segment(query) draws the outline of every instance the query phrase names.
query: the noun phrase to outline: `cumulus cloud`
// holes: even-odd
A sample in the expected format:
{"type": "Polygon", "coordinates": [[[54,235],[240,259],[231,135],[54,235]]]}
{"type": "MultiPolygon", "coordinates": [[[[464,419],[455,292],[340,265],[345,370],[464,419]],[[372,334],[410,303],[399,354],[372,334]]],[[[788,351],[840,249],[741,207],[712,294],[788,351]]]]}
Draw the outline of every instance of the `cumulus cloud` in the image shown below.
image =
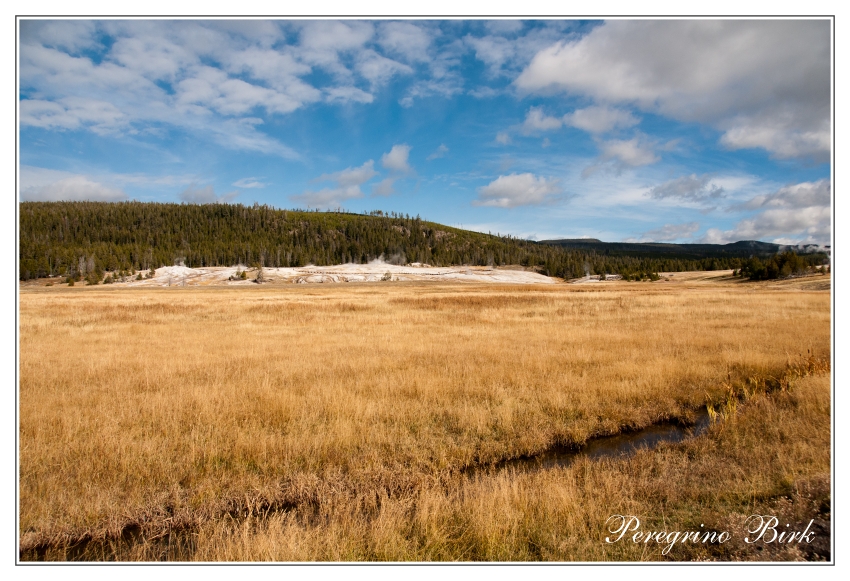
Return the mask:
{"type": "MultiPolygon", "coordinates": [[[[201,54],[195,54],[194,64],[174,63],[175,77],[170,80],[173,91],[168,92],[155,82],[156,73],[144,68],[137,70],[111,59],[109,53],[97,63],[86,56],[76,56],[39,44],[28,44],[21,47],[20,75],[22,91],[32,93],[34,97],[21,99],[21,124],[53,129],[88,130],[98,133],[137,134],[161,125],[181,128],[231,149],[246,149],[289,158],[297,158],[295,151],[256,129],[262,121],[246,114],[258,109],[281,113],[299,106],[290,95],[228,77],[224,71],[200,64],[201,54]]],[[[165,23],[148,23],[131,31],[135,36],[172,33],[165,23]]],[[[220,46],[233,45],[230,38],[218,38],[220,46]]],[[[190,23],[185,25],[184,33],[198,27],[190,23]]],[[[120,38],[123,28],[114,33],[120,38]]]]}
{"type": "Polygon", "coordinates": [[[541,107],[532,107],[528,112],[525,120],[522,126],[522,133],[529,134],[542,131],[556,130],[561,128],[563,124],[562,119],[545,115],[541,107]]]}
{"type": "Polygon", "coordinates": [[[199,188],[194,185],[191,185],[180,193],[179,197],[182,202],[193,204],[203,204],[226,203],[230,202],[239,195],[239,191],[233,191],[220,196],[215,193],[213,185],[209,185],[199,188]]]}
{"type": "Polygon", "coordinates": [[[653,145],[639,136],[628,140],[619,140],[615,139],[599,142],[600,152],[599,161],[585,168],[582,173],[582,177],[586,178],[601,170],[610,170],[618,174],[627,169],[652,164],[660,159],[654,152],[653,145]]]}
{"type": "Polygon", "coordinates": [[[316,207],[336,207],[348,200],[360,198],[364,196],[360,186],[379,174],[374,169],[374,160],[369,160],[359,167],[350,167],[340,171],[321,175],[312,182],[331,181],[336,183],[336,187],[322,189],[318,191],[307,190],[301,194],[289,197],[293,201],[316,207]]]}
{"type": "Polygon", "coordinates": [[[562,192],[559,181],[555,179],[548,179],[529,173],[518,174],[514,173],[506,176],[500,176],[489,184],[478,189],[478,199],[472,203],[477,206],[489,206],[505,208],[510,208],[527,205],[538,205],[553,201],[562,192]]]}
{"type": "Polygon", "coordinates": [[[564,92],[589,96],[608,103],[632,103],[645,110],[685,121],[707,123],[723,132],[722,143],[731,148],[760,147],[781,158],[809,156],[826,160],[829,154],[830,116],[830,22],[824,20],[610,20],[577,40],[559,41],[538,52],[515,82],[518,89],[529,94],[564,92]]]}
{"type": "Polygon", "coordinates": [[[328,174],[323,174],[312,181],[336,181],[340,187],[358,186],[370,180],[378,174],[374,169],[374,160],[369,160],[361,166],[354,168],[350,167],[340,171],[328,174]]]}
{"type": "Polygon", "coordinates": [[[634,116],[631,112],[605,106],[593,106],[576,110],[572,113],[564,115],[563,119],[565,124],[594,134],[605,133],[617,129],[629,128],[639,123],[639,119],[634,116]]]}
{"type": "Polygon", "coordinates": [[[92,21],[74,20],[70,21],[32,20],[20,20],[20,39],[22,44],[41,44],[48,47],[61,49],[73,53],[96,46],[98,43],[94,36],[95,25],[92,21]]]}
{"type": "Polygon", "coordinates": [[[344,79],[350,77],[351,73],[341,61],[341,55],[362,48],[372,37],[375,29],[371,23],[359,21],[346,22],[326,20],[319,21],[305,21],[301,23],[300,42],[300,57],[306,63],[319,66],[338,77],[344,79]]]}
{"type": "Polygon", "coordinates": [[[815,206],[827,207],[831,205],[831,185],[829,179],[823,179],[815,182],[806,182],[785,186],[770,194],[756,196],[746,203],[736,209],[781,208],[793,209],[815,206]]]}
{"type": "Polygon", "coordinates": [[[831,185],[828,179],[815,182],[806,182],[786,186],[770,194],[757,196],[736,209],[755,209],[760,211],[753,216],[740,221],[731,230],[709,229],[706,233],[704,240],[711,243],[725,243],[740,240],[763,240],[782,241],[776,243],[788,243],[789,239],[801,243],[827,244],[830,240],[831,232],[831,185]]]}
{"type": "Polygon", "coordinates": [[[518,70],[527,65],[535,54],[558,40],[572,35],[568,30],[571,24],[561,21],[550,21],[541,26],[535,26],[525,30],[521,21],[489,21],[484,23],[484,27],[489,33],[482,36],[470,34],[464,37],[464,44],[473,50],[476,58],[485,64],[490,76],[515,75],[518,70]]]}
{"type": "Polygon", "coordinates": [[[401,57],[408,62],[421,61],[429,61],[428,53],[431,43],[431,36],[426,30],[411,23],[403,22],[387,22],[381,24],[379,28],[378,43],[386,50],[401,57]]]}
{"type": "Polygon", "coordinates": [[[724,189],[716,184],[712,183],[713,176],[709,174],[699,176],[692,174],[689,176],[685,176],[665,182],[650,189],[649,196],[656,199],[674,199],[693,202],[703,202],[724,197],[725,193],[724,189]]]}
{"type": "MultiPolygon", "coordinates": [[[[115,21],[22,21],[20,58],[21,102],[20,124],[52,130],[86,130],[101,134],[136,135],[165,127],[176,127],[223,146],[297,159],[297,153],[262,130],[266,116],[288,115],[310,103],[373,103],[373,90],[394,77],[415,72],[408,62],[431,68],[429,26],[406,23],[381,23],[377,36],[374,23],[355,21],[250,22],[246,21],[115,21]]],[[[450,95],[460,90],[459,81],[448,72],[460,64],[435,55],[446,70],[431,78],[420,76],[409,94],[411,99],[426,94],[450,95]]]]}
{"type": "Polygon", "coordinates": [[[22,188],[20,195],[21,201],[83,201],[116,202],[128,199],[127,195],[122,189],[110,186],[94,181],[83,175],[73,175],[48,183],[22,188]]]}
{"type": "Polygon", "coordinates": [[[491,74],[497,74],[503,66],[514,58],[516,50],[515,44],[508,39],[498,36],[489,36],[477,38],[470,35],[465,38],[465,42],[472,47],[475,52],[476,57],[487,65],[490,70],[491,74]]]}
{"type": "Polygon", "coordinates": [[[412,170],[408,162],[409,153],[412,148],[405,144],[398,144],[393,146],[390,152],[383,154],[382,159],[382,164],[384,168],[401,173],[406,173],[412,170]]]}

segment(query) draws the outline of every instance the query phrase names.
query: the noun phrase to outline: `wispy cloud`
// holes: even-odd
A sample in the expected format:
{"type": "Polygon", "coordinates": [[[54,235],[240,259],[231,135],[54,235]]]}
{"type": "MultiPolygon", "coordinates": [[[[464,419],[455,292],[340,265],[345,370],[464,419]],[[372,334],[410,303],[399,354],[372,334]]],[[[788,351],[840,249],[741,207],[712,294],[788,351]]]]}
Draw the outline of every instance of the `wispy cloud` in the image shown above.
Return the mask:
{"type": "Polygon", "coordinates": [[[697,222],[689,222],[680,224],[666,224],[660,228],[654,229],[646,232],[636,239],[627,240],[637,242],[670,242],[690,239],[699,229],[701,225],[697,222]]]}
{"type": "Polygon", "coordinates": [[[54,182],[38,186],[32,186],[21,190],[20,197],[22,201],[90,201],[113,202],[126,200],[129,196],[121,189],[93,181],[85,176],[75,175],[60,179],[54,182]]]}
{"type": "Polygon", "coordinates": [[[435,151],[426,158],[427,161],[430,161],[436,159],[445,157],[449,150],[449,148],[442,143],[435,151]]]}
{"type": "Polygon", "coordinates": [[[233,186],[244,189],[263,188],[271,184],[260,182],[258,178],[252,177],[246,177],[248,178],[243,178],[232,183],[233,186]]]}
{"type": "Polygon", "coordinates": [[[697,202],[715,201],[725,196],[725,189],[712,182],[714,175],[706,174],[699,176],[692,174],[665,182],[650,189],[647,195],[656,199],[670,199],[682,201],[697,202]]]}

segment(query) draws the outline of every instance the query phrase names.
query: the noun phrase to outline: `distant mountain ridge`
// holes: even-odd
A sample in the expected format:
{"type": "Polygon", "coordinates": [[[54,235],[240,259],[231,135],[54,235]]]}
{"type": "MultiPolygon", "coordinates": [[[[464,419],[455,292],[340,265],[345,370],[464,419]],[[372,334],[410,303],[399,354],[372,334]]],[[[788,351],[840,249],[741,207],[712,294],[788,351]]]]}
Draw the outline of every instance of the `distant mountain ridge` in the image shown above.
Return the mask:
{"type": "Polygon", "coordinates": [[[676,258],[694,260],[710,258],[745,258],[770,256],[787,249],[793,249],[800,253],[824,252],[824,248],[814,245],[796,247],[752,240],[747,240],[724,244],[679,244],[654,242],[640,243],[618,242],[603,242],[597,239],[558,239],[554,240],[541,240],[539,243],[558,247],[596,252],[604,256],[668,258],[676,258]]]}

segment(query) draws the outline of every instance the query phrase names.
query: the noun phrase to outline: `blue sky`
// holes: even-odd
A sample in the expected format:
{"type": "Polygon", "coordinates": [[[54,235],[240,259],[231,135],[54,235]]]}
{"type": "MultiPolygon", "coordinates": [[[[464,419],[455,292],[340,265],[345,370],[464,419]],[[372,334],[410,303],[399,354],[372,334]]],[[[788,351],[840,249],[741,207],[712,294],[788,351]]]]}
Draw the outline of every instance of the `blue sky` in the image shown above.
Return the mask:
{"type": "Polygon", "coordinates": [[[277,207],[395,211],[476,230],[531,238],[592,237],[608,241],[729,242],[745,239],[830,244],[831,50],[829,20],[534,21],[478,20],[236,20],[21,20],[19,39],[19,199],[261,203],[277,207]]]}

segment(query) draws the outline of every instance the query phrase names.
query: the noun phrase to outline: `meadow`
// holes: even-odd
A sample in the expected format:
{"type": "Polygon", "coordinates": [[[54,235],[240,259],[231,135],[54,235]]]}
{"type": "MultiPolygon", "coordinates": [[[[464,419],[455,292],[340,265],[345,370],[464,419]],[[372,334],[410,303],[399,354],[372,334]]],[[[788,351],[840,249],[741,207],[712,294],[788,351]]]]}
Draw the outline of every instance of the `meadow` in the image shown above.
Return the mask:
{"type": "Polygon", "coordinates": [[[397,282],[353,284],[186,288],[26,287],[20,293],[19,479],[20,555],[22,559],[223,560],[514,560],[816,559],[808,547],[741,544],[741,524],[748,514],[777,514],[793,525],[830,519],[830,298],[827,276],[771,284],[678,274],[670,281],[581,285],[491,285],[397,282]],[[708,405],[719,413],[716,423],[702,436],[623,459],[589,460],[550,470],[499,469],[500,462],[666,421],[685,424],[708,405]],[[733,540],[721,546],[681,546],[664,555],[656,545],[604,542],[606,519],[613,514],[639,514],[646,527],[736,529],[733,540]]]}

